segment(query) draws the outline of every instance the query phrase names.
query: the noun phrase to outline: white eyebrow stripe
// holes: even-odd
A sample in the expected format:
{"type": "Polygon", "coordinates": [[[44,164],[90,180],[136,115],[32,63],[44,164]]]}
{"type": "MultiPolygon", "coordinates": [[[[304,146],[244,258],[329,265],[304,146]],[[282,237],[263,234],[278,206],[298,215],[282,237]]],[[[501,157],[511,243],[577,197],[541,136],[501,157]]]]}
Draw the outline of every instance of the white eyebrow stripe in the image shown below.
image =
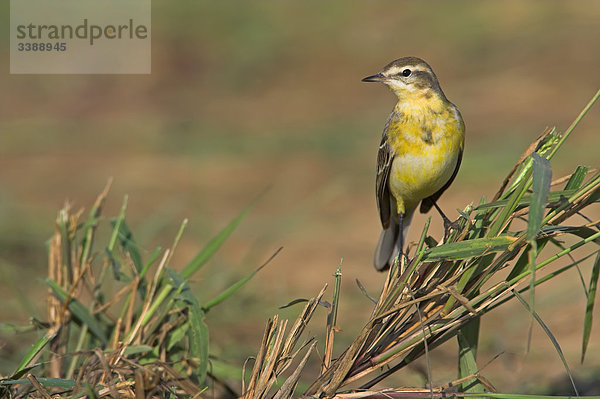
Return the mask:
{"type": "Polygon", "coordinates": [[[410,65],[406,65],[401,67],[397,66],[393,66],[393,67],[383,72],[388,75],[395,75],[399,73],[405,69],[409,69],[414,72],[417,71],[425,71],[429,72],[429,69],[425,67],[419,65],[419,66],[410,65]]]}

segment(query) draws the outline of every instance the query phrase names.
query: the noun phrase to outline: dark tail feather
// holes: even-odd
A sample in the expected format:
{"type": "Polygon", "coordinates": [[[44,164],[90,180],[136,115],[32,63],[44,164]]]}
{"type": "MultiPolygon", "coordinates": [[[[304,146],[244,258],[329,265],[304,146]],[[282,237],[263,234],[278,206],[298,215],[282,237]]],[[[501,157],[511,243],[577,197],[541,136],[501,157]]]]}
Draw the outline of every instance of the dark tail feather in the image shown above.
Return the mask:
{"type": "Polygon", "coordinates": [[[374,262],[375,269],[378,271],[384,271],[388,269],[399,252],[397,247],[399,243],[398,242],[400,235],[400,231],[399,226],[396,221],[392,220],[389,227],[381,232],[377,246],[375,251],[374,262]]]}
{"type": "Polygon", "coordinates": [[[407,238],[409,226],[411,222],[413,213],[403,216],[402,225],[402,233],[400,224],[393,217],[390,222],[390,226],[386,229],[382,230],[375,252],[374,261],[374,266],[377,271],[383,271],[387,270],[402,251],[407,238]]]}

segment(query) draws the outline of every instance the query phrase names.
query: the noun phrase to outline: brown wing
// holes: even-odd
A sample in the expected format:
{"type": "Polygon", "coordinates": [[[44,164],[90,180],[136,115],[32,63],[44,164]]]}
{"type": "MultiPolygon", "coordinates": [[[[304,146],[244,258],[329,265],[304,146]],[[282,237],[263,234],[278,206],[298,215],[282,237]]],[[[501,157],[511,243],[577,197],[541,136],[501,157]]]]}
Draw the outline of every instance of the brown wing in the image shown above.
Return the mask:
{"type": "Polygon", "coordinates": [[[457,163],[454,172],[450,178],[442,188],[432,195],[422,200],[420,207],[420,213],[427,213],[438,199],[439,199],[446,189],[451,185],[455,178],[457,174],[461,164],[463,153],[462,148],[459,153],[457,163]]]}
{"type": "Polygon", "coordinates": [[[387,138],[387,132],[389,124],[389,120],[384,130],[378,153],[377,160],[376,189],[376,194],[377,202],[381,223],[383,228],[386,229],[390,226],[391,211],[393,208],[391,202],[392,198],[390,192],[388,182],[394,155],[392,149],[388,143],[387,138]]]}

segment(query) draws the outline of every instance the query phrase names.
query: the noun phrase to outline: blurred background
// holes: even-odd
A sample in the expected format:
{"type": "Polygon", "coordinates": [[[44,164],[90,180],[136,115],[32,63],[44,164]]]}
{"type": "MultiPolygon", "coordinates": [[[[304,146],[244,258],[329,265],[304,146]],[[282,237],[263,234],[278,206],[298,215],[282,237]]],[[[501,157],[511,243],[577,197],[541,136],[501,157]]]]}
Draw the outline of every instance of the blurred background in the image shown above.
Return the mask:
{"type": "MultiPolygon", "coordinates": [[[[116,216],[125,194],[129,194],[128,220],[146,256],[158,245],[169,247],[184,217],[191,220],[171,264],[176,268],[185,265],[204,244],[262,192],[260,200],[211,263],[197,276],[199,297],[210,298],[266,260],[281,245],[285,249],[221,311],[208,314],[213,354],[237,367],[257,350],[265,320],[275,312],[293,318],[300,308],[276,309],[294,299],[312,297],[331,277],[343,258],[343,288],[337,347],[338,354],[363,325],[372,307],[353,282],[358,278],[375,297],[384,278],[372,268],[372,255],[380,230],[374,195],[375,160],[381,132],[396,99],[383,86],[359,82],[392,60],[409,54],[423,58],[432,65],[448,98],[458,106],[467,124],[466,151],[459,176],[439,203],[449,216],[458,217],[457,209],[492,195],[523,151],[548,125],[564,131],[600,86],[600,2],[448,2],[312,2],[152,2],[152,75],[69,75],[9,75],[7,28],[0,49],[0,321],[26,325],[31,315],[45,319],[46,240],[53,234],[55,213],[66,201],[88,210],[110,176],[115,177],[104,215],[116,216]]],[[[534,326],[530,351],[524,346],[531,320],[520,304],[511,303],[483,318],[478,366],[484,367],[482,373],[501,391],[546,392],[565,378],[564,368],[551,343],[538,326],[534,326]]],[[[578,273],[572,272],[567,279],[537,289],[536,308],[557,338],[574,373],[582,381],[600,379],[600,327],[596,319],[585,364],[579,364],[585,299],[578,273]]],[[[599,107],[592,110],[553,162],[555,177],[571,172],[579,164],[598,167],[599,107]]],[[[8,374],[36,336],[1,333],[0,342],[0,374],[8,374]]],[[[456,345],[453,340],[431,353],[434,386],[456,378],[456,345]]],[[[396,385],[424,386],[423,361],[393,377],[396,385]]],[[[414,219],[409,241],[417,239],[426,217],[421,215],[414,219]]],[[[432,235],[442,237],[442,219],[432,212],[432,235]]],[[[326,313],[322,310],[310,332],[321,335],[326,313]]],[[[0,23],[8,27],[8,1],[1,4],[0,23]]],[[[583,264],[581,273],[588,282],[591,264],[583,264]]]]}

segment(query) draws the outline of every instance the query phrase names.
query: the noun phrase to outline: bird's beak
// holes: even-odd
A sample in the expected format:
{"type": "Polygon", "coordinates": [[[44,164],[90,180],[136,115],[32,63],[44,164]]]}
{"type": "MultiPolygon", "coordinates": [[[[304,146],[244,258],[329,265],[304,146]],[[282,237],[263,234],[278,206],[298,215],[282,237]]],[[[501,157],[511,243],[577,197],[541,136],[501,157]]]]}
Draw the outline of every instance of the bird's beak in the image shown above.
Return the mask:
{"type": "Polygon", "coordinates": [[[382,82],[386,80],[386,77],[381,73],[379,73],[374,75],[366,77],[361,80],[363,82],[382,82]]]}

